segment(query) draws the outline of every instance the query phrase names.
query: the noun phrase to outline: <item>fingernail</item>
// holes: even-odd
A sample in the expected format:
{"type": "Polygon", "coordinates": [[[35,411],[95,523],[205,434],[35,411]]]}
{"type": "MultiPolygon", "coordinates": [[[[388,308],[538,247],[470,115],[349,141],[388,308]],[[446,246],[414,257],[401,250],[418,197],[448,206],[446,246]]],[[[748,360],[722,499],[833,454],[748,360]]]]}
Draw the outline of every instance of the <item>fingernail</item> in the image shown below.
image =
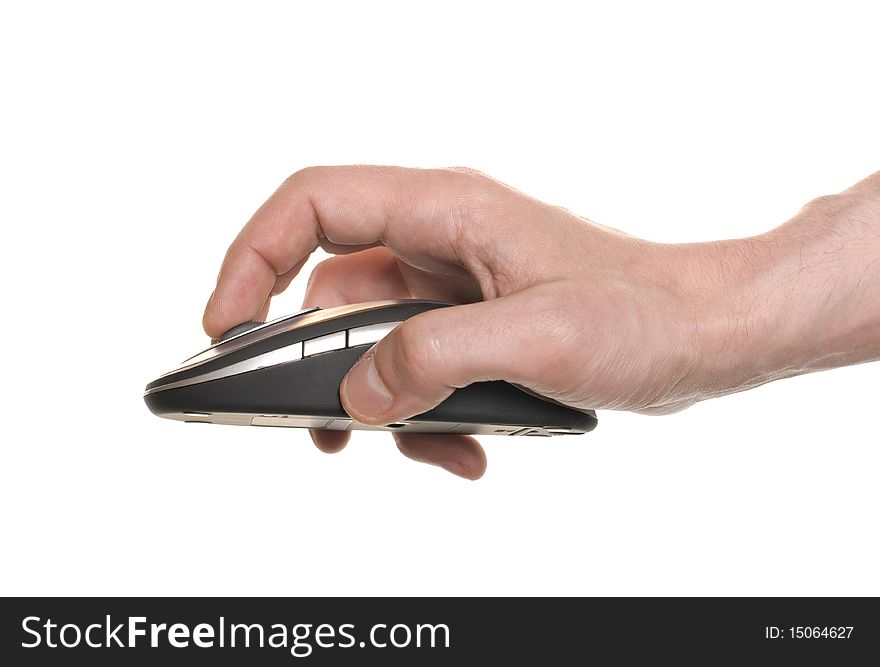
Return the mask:
{"type": "Polygon", "coordinates": [[[441,461],[437,464],[447,471],[461,477],[468,478],[468,471],[461,463],[451,460],[447,460],[445,461],[441,461]]]}
{"type": "Polygon", "coordinates": [[[388,411],[392,405],[392,399],[382,383],[375,366],[374,355],[355,364],[344,380],[342,390],[350,407],[360,415],[367,417],[377,417],[388,411]]]}

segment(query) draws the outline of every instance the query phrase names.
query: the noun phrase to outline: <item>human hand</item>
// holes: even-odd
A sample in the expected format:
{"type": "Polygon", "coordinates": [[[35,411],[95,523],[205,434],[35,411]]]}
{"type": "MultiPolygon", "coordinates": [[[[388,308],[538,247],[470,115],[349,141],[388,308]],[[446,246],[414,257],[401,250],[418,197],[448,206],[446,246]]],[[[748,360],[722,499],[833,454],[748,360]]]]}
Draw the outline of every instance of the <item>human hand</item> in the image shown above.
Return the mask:
{"type": "MultiPolygon", "coordinates": [[[[822,346],[818,340],[811,355],[792,353],[803,328],[779,319],[786,262],[797,250],[784,234],[702,244],[660,244],[638,239],[538,201],[481,174],[465,169],[429,170],[360,166],[305,169],[291,176],[258,211],[229,248],[204,316],[204,330],[214,338],[241,321],[266,317],[271,297],[284,290],[317,246],[337,256],[320,263],[310,278],[304,305],[326,307],[389,298],[437,299],[463,305],[423,313],[404,322],[363,356],[341,383],[340,396],[344,410],[361,423],[377,425],[403,420],[434,407],[456,389],[478,381],[502,379],[575,408],[668,413],[700,400],[806,370],[822,346]]],[[[466,478],[479,479],[486,467],[485,453],[473,437],[457,435],[393,434],[401,451],[411,458],[439,465],[466,478]]],[[[347,444],[349,432],[315,431],[312,438],[323,451],[338,451],[347,444]]],[[[808,206],[787,227],[803,230],[818,214],[808,206]]]]}

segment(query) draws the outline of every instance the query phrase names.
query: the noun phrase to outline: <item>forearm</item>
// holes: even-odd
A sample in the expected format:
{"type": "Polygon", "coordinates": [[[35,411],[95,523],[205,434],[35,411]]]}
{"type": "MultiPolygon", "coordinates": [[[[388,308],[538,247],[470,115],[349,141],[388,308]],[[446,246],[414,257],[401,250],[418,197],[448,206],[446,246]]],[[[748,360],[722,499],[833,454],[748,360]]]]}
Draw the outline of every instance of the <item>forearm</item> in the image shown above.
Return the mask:
{"type": "Polygon", "coordinates": [[[770,314],[768,324],[780,330],[798,368],[804,371],[821,370],[880,358],[880,178],[874,178],[873,188],[821,198],[808,205],[804,214],[766,235],[766,242],[772,252],[776,248],[775,270],[770,279],[779,280],[777,315],[770,314]]]}
{"type": "Polygon", "coordinates": [[[728,266],[722,271],[725,295],[718,297],[727,314],[716,314],[717,329],[707,339],[707,363],[719,394],[743,389],[782,377],[880,359],[880,174],[876,174],[847,191],[812,201],[788,223],[757,237],[717,244],[715,256],[728,266]]]}

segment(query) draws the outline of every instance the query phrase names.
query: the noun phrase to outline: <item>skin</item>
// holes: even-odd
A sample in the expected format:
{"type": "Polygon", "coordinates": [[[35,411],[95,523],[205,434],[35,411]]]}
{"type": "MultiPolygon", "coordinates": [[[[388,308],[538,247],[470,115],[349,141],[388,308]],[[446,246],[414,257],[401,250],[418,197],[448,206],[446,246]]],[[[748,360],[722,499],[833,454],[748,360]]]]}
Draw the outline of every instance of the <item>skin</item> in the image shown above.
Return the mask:
{"type": "MultiPolygon", "coordinates": [[[[751,388],[776,379],[880,358],[880,171],[841,193],[815,199],[782,226],[756,237],[692,244],[661,244],[639,239],[534,199],[480,173],[466,169],[419,170],[390,167],[355,166],[308,168],[289,177],[245,226],[228,250],[202,323],[212,338],[243,321],[266,318],[271,297],[283,291],[318,246],[335,256],[319,264],[310,277],[304,305],[325,307],[390,298],[426,298],[462,305],[426,312],[407,320],[362,357],[339,386],[342,406],[357,421],[377,425],[400,421],[434,407],[456,389],[481,380],[503,379],[576,409],[610,409],[662,414],[681,410],[701,400],[751,388]]],[[[413,459],[437,465],[465,478],[478,479],[486,469],[485,451],[473,437],[456,435],[393,434],[401,453],[413,459]]],[[[349,432],[316,431],[311,434],[320,450],[336,453],[347,444],[349,432]]]]}

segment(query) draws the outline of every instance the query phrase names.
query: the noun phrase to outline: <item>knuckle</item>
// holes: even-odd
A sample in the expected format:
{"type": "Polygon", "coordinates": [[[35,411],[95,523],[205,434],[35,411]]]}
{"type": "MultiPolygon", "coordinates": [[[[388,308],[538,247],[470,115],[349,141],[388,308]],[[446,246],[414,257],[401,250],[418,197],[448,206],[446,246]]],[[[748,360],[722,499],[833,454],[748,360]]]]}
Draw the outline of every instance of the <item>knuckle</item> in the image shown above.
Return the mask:
{"type": "Polygon", "coordinates": [[[448,168],[445,170],[454,174],[467,177],[476,180],[482,180],[486,181],[491,179],[486,174],[476,169],[463,166],[453,166],[448,168]]]}
{"type": "Polygon", "coordinates": [[[342,258],[336,256],[323,260],[316,265],[311,272],[308,280],[308,284],[307,288],[312,286],[315,283],[320,283],[326,280],[335,272],[335,268],[342,258]]]}
{"type": "Polygon", "coordinates": [[[309,184],[313,184],[328,175],[329,170],[334,167],[316,166],[307,166],[296,171],[288,176],[284,181],[281,187],[287,191],[296,192],[307,189],[309,184]]]}
{"type": "Polygon", "coordinates": [[[450,211],[460,233],[464,227],[473,228],[478,228],[483,225],[495,223],[497,217],[496,213],[500,205],[500,195],[498,187],[498,182],[479,171],[463,167],[453,167],[446,170],[453,180],[451,189],[453,193],[450,203],[450,211]]]}
{"type": "Polygon", "coordinates": [[[453,190],[457,193],[456,200],[459,205],[465,208],[477,208],[481,202],[491,201],[497,198],[494,187],[497,182],[478,170],[465,167],[451,167],[444,170],[452,178],[454,186],[453,190]]]}
{"type": "Polygon", "coordinates": [[[565,360],[569,357],[559,351],[585,350],[586,338],[588,329],[587,318],[580,316],[571,306],[579,296],[563,290],[555,290],[544,295],[530,310],[530,317],[535,321],[540,323],[540,329],[546,333],[550,344],[536,347],[531,356],[538,375],[542,377],[555,376],[575,369],[565,360]]]}
{"type": "Polygon", "coordinates": [[[336,268],[344,259],[342,256],[334,256],[322,260],[314,267],[313,274],[317,273],[322,276],[327,273],[333,272],[336,268]]]}
{"type": "Polygon", "coordinates": [[[394,369],[399,381],[410,390],[414,388],[424,386],[437,376],[437,350],[436,339],[420,318],[416,317],[408,320],[398,327],[395,332],[397,340],[395,355],[393,359],[394,369]]]}
{"type": "Polygon", "coordinates": [[[569,343],[582,337],[584,330],[584,323],[576,316],[575,312],[571,307],[573,300],[563,293],[548,300],[542,314],[547,321],[547,325],[553,333],[555,338],[563,342],[569,343]]]}
{"type": "Polygon", "coordinates": [[[307,167],[302,169],[301,169],[294,172],[285,178],[282,187],[290,189],[294,189],[314,168],[312,167],[307,167]]]}
{"type": "Polygon", "coordinates": [[[304,180],[317,173],[322,168],[315,166],[307,166],[296,171],[286,178],[287,182],[299,181],[304,180]]]}

